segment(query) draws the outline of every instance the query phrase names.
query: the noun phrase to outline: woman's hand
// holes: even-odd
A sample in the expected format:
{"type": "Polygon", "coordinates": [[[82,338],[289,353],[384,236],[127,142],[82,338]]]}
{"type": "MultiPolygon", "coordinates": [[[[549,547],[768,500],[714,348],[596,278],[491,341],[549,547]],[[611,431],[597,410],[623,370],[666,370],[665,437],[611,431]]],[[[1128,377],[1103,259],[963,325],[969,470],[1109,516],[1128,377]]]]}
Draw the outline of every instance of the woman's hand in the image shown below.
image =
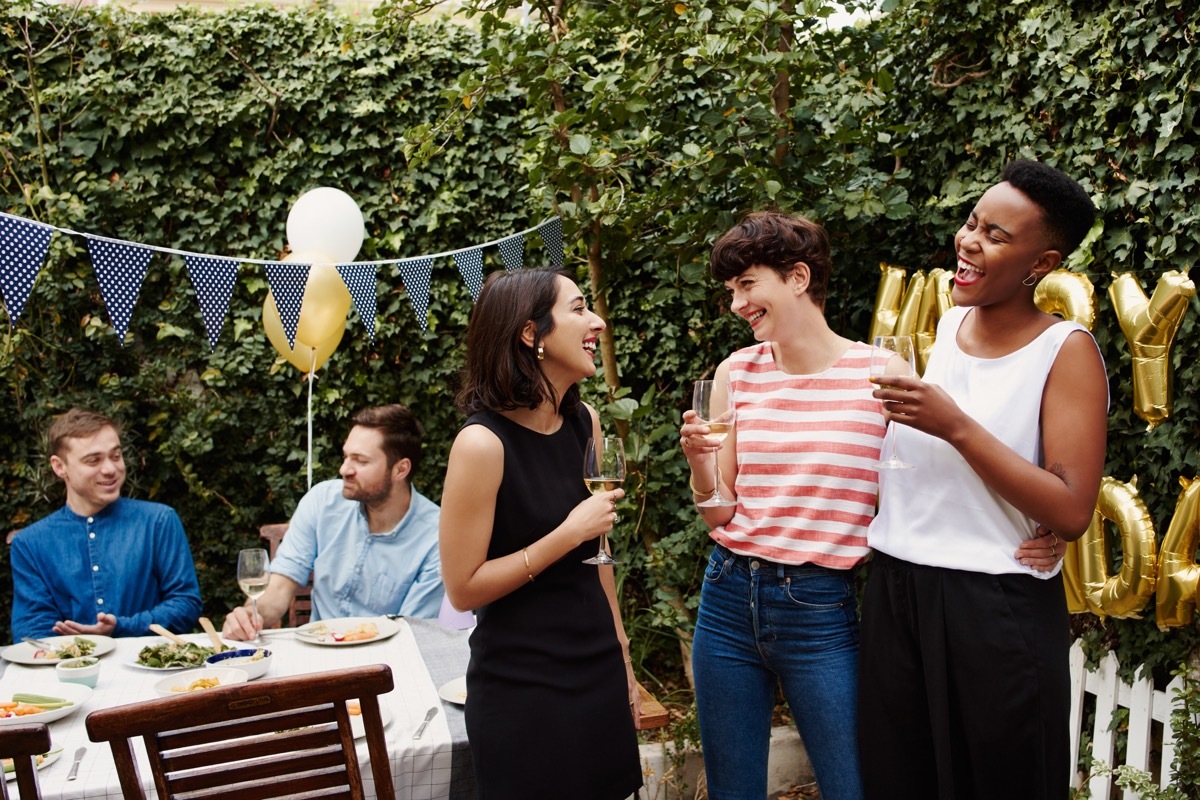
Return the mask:
{"type": "Polygon", "coordinates": [[[1039,525],[1034,538],[1022,542],[1014,554],[1020,563],[1037,571],[1047,573],[1053,571],[1065,556],[1068,543],[1044,526],[1039,525]]]}
{"type": "Polygon", "coordinates": [[[610,532],[617,517],[615,502],[624,496],[623,488],[592,495],[575,507],[568,516],[563,526],[575,532],[578,545],[610,532]]]}
{"type": "Polygon", "coordinates": [[[638,683],[634,675],[632,663],[628,659],[625,663],[625,667],[628,691],[630,709],[636,728],[641,717],[641,704],[640,693],[638,689],[638,683]]]}
{"type": "Polygon", "coordinates": [[[877,386],[873,393],[873,397],[882,401],[886,419],[906,425],[952,443],[955,436],[962,430],[969,419],[944,389],[934,384],[927,383],[916,377],[888,375],[873,379],[877,386]]]}
{"type": "Polygon", "coordinates": [[[680,429],[681,443],[685,453],[690,458],[696,456],[702,456],[710,452],[714,452],[720,448],[721,442],[717,440],[707,438],[710,431],[708,424],[703,421],[694,410],[686,410],[683,415],[683,424],[680,429]]]}

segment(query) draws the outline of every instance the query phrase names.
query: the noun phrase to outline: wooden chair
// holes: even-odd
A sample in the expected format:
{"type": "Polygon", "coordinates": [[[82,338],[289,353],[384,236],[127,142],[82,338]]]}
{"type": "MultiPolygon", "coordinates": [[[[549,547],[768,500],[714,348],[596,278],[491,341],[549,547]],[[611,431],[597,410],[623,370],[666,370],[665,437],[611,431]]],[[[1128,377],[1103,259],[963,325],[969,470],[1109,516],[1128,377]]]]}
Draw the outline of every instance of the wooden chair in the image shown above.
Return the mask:
{"type": "MultiPolygon", "coordinates": [[[[50,750],[51,740],[48,727],[42,723],[31,723],[0,728],[0,757],[13,759],[16,780],[21,800],[40,800],[41,796],[35,770],[34,758],[50,750]]],[[[7,781],[0,781],[0,797],[8,800],[7,781]]]]}
{"type": "Polygon", "coordinates": [[[395,796],[378,697],[394,689],[393,676],[387,664],[374,665],[232,685],[90,712],[85,725],[92,742],[110,742],[124,798],[145,799],[135,760],[132,739],[140,736],[145,744],[159,800],[243,797],[273,798],[308,792],[303,796],[329,798],[363,798],[364,792],[346,701],[359,699],[376,793],[380,797],[395,796]]]}
{"type": "MultiPolygon", "coordinates": [[[[298,588],[290,604],[288,614],[288,627],[296,627],[311,621],[311,576],[308,585],[298,588]]],[[[260,529],[260,536],[268,542],[269,556],[273,562],[279,545],[282,541],[288,529],[288,523],[262,525],[260,529]]]]}

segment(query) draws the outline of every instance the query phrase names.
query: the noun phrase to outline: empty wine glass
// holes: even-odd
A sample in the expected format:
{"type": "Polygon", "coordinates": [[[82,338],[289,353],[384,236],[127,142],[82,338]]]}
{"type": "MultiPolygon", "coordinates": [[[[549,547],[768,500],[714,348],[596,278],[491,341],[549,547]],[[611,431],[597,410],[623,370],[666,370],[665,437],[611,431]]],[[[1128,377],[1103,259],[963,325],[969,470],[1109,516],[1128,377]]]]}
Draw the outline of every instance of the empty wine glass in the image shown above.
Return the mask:
{"type": "MultiPolygon", "coordinates": [[[[912,376],[916,374],[915,361],[915,350],[912,336],[907,335],[877,336],[873,338],[873,349],[869,375],[874,383],[887,385],[886,376],[912,376]]],[[[891,451],[889,459],[879,461],[877,465],[880,469],[910,469],[915,466],[898,458],[896,451],[896,430],[893,422],[891,434],[891,451]]]]}
{"type": "MultiPolygon", "coordinates": [[[[260,548],[252,548],[239,551],[237,570],[237,579],[240,589],[252,600],[253,620],[258,620],[257,599],[265,593],[269,582],[270,574],[270,564],[267,550],[260,548]]],[[[254,642],[261,642],[261,636],[256,632],[254,642]]]]}
{"type": "MultiPolygon", "coordinates": [[[[622,440],[616,437],[603,437],[598,439],[590,438],[586,447],[583,471],[585,487],[594,495],[602,492],[615,490],[622,485],[625,475],[625,459],[622,440]]],[[[619,563],[607,553],[607,534],[601,534],[598,554],[582,563],[598,565],[609,565],[619,563]]],[[[614,516],[614,525],[618,519],[614,516]]]]}
{"type": "MultiPolygon", "coordinates": [[[[732,393],[729,380],[701,380],[695,381],[692,408],[700,418],[699,422],[708,426],[709,430],[707,437],[722,443],[734,427],[736,415],[732,402],[732,393]]],[[[724,507],[736,505],[733,501],[727,500],[720,492],[720,474],[719,463],[714,460],[714,493],[703,501],[696,503],[696,507],[724,507]]]]}

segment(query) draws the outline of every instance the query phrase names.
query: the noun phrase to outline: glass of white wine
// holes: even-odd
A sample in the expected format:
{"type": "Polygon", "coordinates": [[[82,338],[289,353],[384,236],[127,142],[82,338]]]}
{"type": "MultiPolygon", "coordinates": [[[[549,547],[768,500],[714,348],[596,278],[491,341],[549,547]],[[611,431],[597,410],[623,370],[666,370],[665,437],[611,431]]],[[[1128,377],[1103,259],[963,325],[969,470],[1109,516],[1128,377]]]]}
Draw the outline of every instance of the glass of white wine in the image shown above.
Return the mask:
{"type": "MultiPolygon", "coordinates": [[[[873,350],[870,368],[870,375],[873,382],[886,385],[888,376],[912,376],[916,374],[914,345],[912,336],[907,335],[877,336],[872,339],[873,350]]],[[[896,451],[896,429],[893,423],[891,434],[891,452],[889,458],[879,461],[877,465],[880,469],[889,469],[893,470],[910,469],[915,466],[898,458],[896,451]]]]}
{"type": "MultiPolygon", "coordinates": [[[[622,485],[625,475],[625,458],[622,440],[616,437],[603,437],[598,439],[590,438],[586,447],[583,472],[585,486],[594,495],[602,492],[615,490],[622,485]]],[[[598,554],[590,559],[585,559],[583,563],[597,565],[609,565],[619,563],[607,553],[607,534],[601,534],[598,554]]],[[[618,519],[614,515],[614,525],[618,519]]]]}
{"type": "MultiPolygon", "coordinates": [[[[698,380],[694,386],[692,409],[700,417],[699,422],[708,426],[709,430],[707,438],[722,443],[733,429],[736,421],[736,415],[732,402],[732,393],[729,380],[698,380]]],[[[719,490],[720,476],[719,464],[714,460],[714,484],[716,488],[711,497],[695,504],[699,507],[724,507],[736,505],[733,501],[726,499],[719,490]]]]}
{"type": "MultiPolygon", "coordinates": [[[[252,600],[253,620],[258,620],[257,599],[265,593],[269,582],[270,574],[270,563],[267,551],[262,548],[252,548],[239,551],[237,570],[237,578],[240,589],[252,600]]],[[[256,632],[255,642],[261,641],[261,637],[256,632]]]]}

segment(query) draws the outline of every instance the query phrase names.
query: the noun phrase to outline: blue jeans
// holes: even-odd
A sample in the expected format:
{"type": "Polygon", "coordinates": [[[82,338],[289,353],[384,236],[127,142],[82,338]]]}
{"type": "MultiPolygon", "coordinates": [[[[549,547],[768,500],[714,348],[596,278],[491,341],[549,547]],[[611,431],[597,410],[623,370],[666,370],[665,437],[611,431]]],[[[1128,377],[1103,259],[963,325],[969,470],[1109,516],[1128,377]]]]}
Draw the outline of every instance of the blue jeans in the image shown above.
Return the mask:
{"type": "Polygon", "coordinates": [[[781,685],[817,778],[823,800],[862,800],[856,722],[858,635],[854,573],[811,565],[789,566],[736,555],[717,544],[706,570],[693,646],[694,679],[709,797],[713,800],[765,800],[769,738],[778,681],[781,685]]]}

